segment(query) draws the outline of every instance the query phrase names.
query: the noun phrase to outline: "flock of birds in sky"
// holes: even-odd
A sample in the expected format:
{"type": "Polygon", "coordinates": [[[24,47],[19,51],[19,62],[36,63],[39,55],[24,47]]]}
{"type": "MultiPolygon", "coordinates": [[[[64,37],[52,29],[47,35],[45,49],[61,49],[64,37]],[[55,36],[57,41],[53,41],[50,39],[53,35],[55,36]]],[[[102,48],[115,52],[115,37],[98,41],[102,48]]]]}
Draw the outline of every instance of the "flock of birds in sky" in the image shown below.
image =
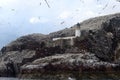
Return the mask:
{"type": "MultiPolygon", "coordinates": [[[[109,2],[101,9],[104,10],[108,7],[109,3],[109,2]]],[[[49,9],[50,7],[50,6],[48,2],[46,1],[48,0],[44,0],[46,3],[48,7],[49,9]]],[[[80,0],[80,2],[84,4],[84,0],[80,0]]],[[[113,5],[112,8],[113,9],[118,5],[113,5]]],[[[65,21],[63,21],[60,23],[61,25],[65,23],[65,21]]],[[[118,2],[120,2],[120,0],[115,0],[118,2]]],[[[100,0],[97,0],[98,3],[100,0]]],[[[101,14],[101,12],[98,13],[101,14]]],[[[78,11],[77,9],[76,11],[78,11]]],[[[41,3],[40,4],[41,6],[41,3]]]]}
{"type": "MultiPolygon", "coordinates": [[[[44,0],[46,4],[48,7],[48,8],[52,8],[51,7],[48,1],[46,0],[44,0]]],[[[107,2],[105,6],[104,4],[104,7],[101,9],[104,10],[109,6],[109,1],[108,4],[107,2]]],[[[64,21],[60,22],[61,25],[66,23],[64,22],[66,21],[64,21]]],[[[84,4],[84,0],[80,0],[81,3],[84,4]]],[[[118,5],[113,5],[112,8],[113,9],[118,5]]],[[[11,11],[17,11],[15,9],[11,9],[11,11]]],[[[39,4],[41,7],[42,3],[42,2],[40,2],[39,4]]],[[[120,0],[115,0],[118,2],[120,2],[120,0]]],[[[2,6],[0,6],[0,9],[2,9],[2,6]]],[[[40,16],[38,16],[38,19],[40,19],[40,16]]],[[[101,0],[96,0],[98,2],[101,0]]],[[[97,13],[100,14],[101,14],[101,12],[97,13]]],[[[75,10],[78,11],[80,10],[75,10]]],[[[8,24],[10,24],[9,22],[8,24]]]]}
{"type": "MultiPolygon", "coordinates": [[[[102,10],[106,9],[109,3],[109,1],[103,8],[102,10]]],[[[46,1],[48,0],[44,0],[46,3],[48,7],[49,9],[50,7],[50,6],[48,2],[46,1]]],[[[84,4],[84,0],[80,0],[80,2],[84,4]]],[[[117,5],[113,5],[112,9],[114,9],[116,6],[117,5]]],[[[115,0],[118,2],[120,2],[120,0],[115,0]]],[[[96,1],[99,2],[99,0],[96,1]]],[[[40,4],[41,6],[41,3],[40,4]]]]}

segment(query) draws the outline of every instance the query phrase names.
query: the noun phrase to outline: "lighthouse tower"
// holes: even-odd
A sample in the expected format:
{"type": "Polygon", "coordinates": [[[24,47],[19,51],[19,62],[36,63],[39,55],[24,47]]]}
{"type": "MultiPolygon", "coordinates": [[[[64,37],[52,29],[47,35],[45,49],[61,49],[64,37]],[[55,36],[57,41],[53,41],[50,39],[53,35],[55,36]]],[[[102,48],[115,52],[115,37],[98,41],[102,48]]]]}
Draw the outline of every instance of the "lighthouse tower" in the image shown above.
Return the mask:
{"type": "Polygon", "coordinates": [[[80,37],[81,36],[80,25],[78,22],[75,27],[75,37],[80,37]]]}

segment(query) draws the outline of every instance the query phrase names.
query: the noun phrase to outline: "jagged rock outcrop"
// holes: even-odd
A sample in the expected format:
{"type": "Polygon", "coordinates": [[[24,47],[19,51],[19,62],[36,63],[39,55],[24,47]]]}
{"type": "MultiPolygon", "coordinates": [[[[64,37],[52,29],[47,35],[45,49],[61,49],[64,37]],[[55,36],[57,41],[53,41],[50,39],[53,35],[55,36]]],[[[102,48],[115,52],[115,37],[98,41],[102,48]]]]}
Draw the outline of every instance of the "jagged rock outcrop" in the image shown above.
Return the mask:
{"type": "Polygon", "coordinates": [[[42,42],[47,41],[46,37],[48,36],[41,34],[30,34],[32,35],[23,36],[10,43],[1,49],[2,53],[3,53],[11,51],[20,51],[26,49],[34,50],[35,48],[39,47],[39,46],[42,42]]]}
{"type": "MultiPolygon", "coordinates": [[[[0,75],[3,76],[12,76],[8,74],[6,75],[1,75],[1,74],[10,73],[14,76],[20,75],[19,74],[21,70],[21,76],[23,76],[26,74],[30,74],[34,73],[35,74],[39,72],[40,75],[44,74],[43,73],[47,74],[47,70],[49,72],[55,71],[55,73],[60,71],[63,72],[72,71],[72,72],[76,71],[80,72],[87,71],[101,71],[99,70],[105,71],[105,72],[109,70],[114,71],[119,71],[120,57],[120,13],[119,13],[117,14],[116,14],[105,16],[98,17],[87,20],[80,23],[82,32],[80,38],[76,38],[74,46],[70,46],[69,49],[66,47],[62,48],[58,46],[53,46],[53,43],[52,38],[58,37],[73,36],[74,36],[74,26],[66,29],[51,33],[47,35],[39,34],[33,34],[21,37],[7,45],[2,48],[1,51],[2,55],[0,57],[1,63],[0,61],[1,68],[0,66],[0,75]],[[71,53],[67,54],[64,52],[72,52],[72,55],[71,53]],[[77,52],[82,52],[78,54],[77,52]],[[86,54],[88,53],[93,53],[91,54],[86,54]],[[80,51],[75,51],[75,50],[79,50],[80,51]],[[55,55],[55,54],[59,54],[60,55],[55,55]]],[[[31,76],[34,77],[34,75],[31,76]]]]}
{"type": "Polygon", "coordinates": [[[4,70],[4,67],[8,67],[9,68],[5,68],[5,71],[3,71],[5,75],[1,75],[3,74],[1,71],[0,75],[5,76],[17,76],[19,74],[20,70],[20,66],[21,66],[27,63],[31,62],[36,59],[42,57],[48,56],[56,54],[61,54],[65,51],[64,50],[57,46],[55,47],[48,47],[47,42],[48,42],[52,39],[47,38],[47,36],[39,34],[32,34],[30,35],[29,35],[21,37],[7,45],[8,46],[3,47],[1,51],[2,53],[2,55],[0,57],[1,64],[4,64],[3,70],[4,70]],[[11,73],[10,75],[6,73],[11,73]]]}
{"type": "MultiPolygon", "coordinates": [[[[57,76],[59,76],[58,79],[60,78],[61,74],[65,74],[61,77],[63,78],[68,78],[70,74],[75,77],[76,75],[76,80],[78,76],[79,77],[79,73],[92,72],[92,73],[99,72],[97,73],[101,72],[108,73],[114,71],[112,72],[119,70],[120,68],[117,67],[120,67],[120,65],[112,63],[100,61],[94,54],[91,54],[86,52],[86,54],[68,54],[58,55],[60,54],[52,56],[39,59],[36,60],[29,64],[26,64],[21,67],[21,77],[34,78],[35,78],[36,75],[39,79],[40,78],[46,79],[45,76],[49,75],[48,80],[53,78],[57,76]],[[74,72],[77,73],[78,73],[78,74],[74,74],[74,72]]],[[[62,80],[61,78],[60,80],[62,80]]],[[[68,79],[64,79],[66,80],[68,79]]]]}
{"type": "Polygon", "coordinates": [[[94,53],[97,57],[104,61],[114,61],[114,58],[115,54],[113,48],[113,43],[114,45],[113,38],[114,37],[108,37],[107,32],[103,31],[105,30],[99,30],[101,31],[97,31],[93,33],[90,33],[90,34],[87,40],[89,41],[87,43],[89,44],[86,46],[90,47],[88,48],[90,52],[94,53]]]}
{"type": "MultiPolygon", "coordinates": [[[[1,64],[4,64],[4,67],[7,67],[2,69],[6,71],[5,72],[3,71],[5,75],[2,76],[16,76],[19,72],[21,64],[22,65],[28,62],[30,62],[35,59],[36,53],[35,49],[39,47],[37,46],[40,46],[41,42],[40,43],[41,39],[42,39],[46,36],[45,35],[39,34],[40,35],[36,34],[34,34],[30,35],[21,37],[7,45],[1,49],[2,55],[0,56],[1,64]],[[9,73],[11,74],[8,74],[9,73]]],[[[0,73],[1,76],[3,73],[0,73]]]]}
{"type": "MultiPolygon", "coordinates": [[[[118,47],[120,42],[119,41],[120,31],[119,27],[120,29],[120,14],[118,13],[116,14],[114,14],[105,16],[97,17],[86,20],[81,23],[82,36],[81,37],[83,38],[82,41],[76,42],[78,43],[76,44],[80,44],[85,47],[84,48],[84,49],[89,51],[93,53],[99,58],[104,61],[116,61],[120,58],[119,51],[118,47]]],[[[69,35],[73,36],[74,34],[74,26],[68,29],[66,29],[53,33],[50,34],[51,37],[57,37],[55,36],[59,37],[63,35],[64,36],[71,36],[69,35]]],[[[82,47],[78,46],[83,49],[82,47]]]]}
{"type": "Polygon", "coordinates": [[[118,17],[115,17],[111,19],[107,20],[107,22],[102,23],[101,28],[102,29],[96,30],[92,30],[91,34],[90,32],[88,38],[88,42],[90,47],[89,50],[93,53],[95,53],[97,57],[98,57],[102,60],[109,61],[114,61],[119,59],[117,58],[120,58],[119,54],[120,54],[118,51],[119,51],[118,46],[120,45],[118,45],[120,41],[120,24],[119,26],[120,22],[120,17],[116,16],[118,17]]]}

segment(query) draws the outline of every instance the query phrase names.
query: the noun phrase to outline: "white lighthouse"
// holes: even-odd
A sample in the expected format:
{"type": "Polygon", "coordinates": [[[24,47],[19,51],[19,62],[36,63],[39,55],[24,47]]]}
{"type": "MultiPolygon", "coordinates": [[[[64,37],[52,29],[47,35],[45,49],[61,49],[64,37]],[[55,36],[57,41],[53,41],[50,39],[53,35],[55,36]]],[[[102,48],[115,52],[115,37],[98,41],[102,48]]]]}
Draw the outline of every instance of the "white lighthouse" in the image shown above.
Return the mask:
{"type": "Polygon", "coordinates": [[[75,27],[75,37],[80,37],[81,36],[80,25],[78,22],[75,27]]]}
{"type": "Polygon", "coordinates": [[[81,36],[80,24],[78,23],[72,27],[75,27],[73,28],[75,31],[75,36],[71,36],[63,37],[53,38],[54,44],[54,46],[58,46],[63,47],[64,45],[68,45],[68,43],[71,47],[72,46],[75,44],[74,39],[78,37],[82,37],[81,36]],[[65,41],[66,39],[66,43],[65,41]]]}

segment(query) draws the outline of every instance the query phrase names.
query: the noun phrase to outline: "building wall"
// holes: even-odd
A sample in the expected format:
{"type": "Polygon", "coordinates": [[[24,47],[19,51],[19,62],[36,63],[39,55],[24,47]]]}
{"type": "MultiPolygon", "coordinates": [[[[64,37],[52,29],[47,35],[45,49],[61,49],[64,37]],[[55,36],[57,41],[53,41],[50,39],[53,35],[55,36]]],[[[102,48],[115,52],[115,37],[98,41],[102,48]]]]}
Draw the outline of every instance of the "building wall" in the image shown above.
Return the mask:
{"type": "Polygon", "coordinates": [[[71,44],[71,39],[58,39],[60,40],[55,40],[53,44],[55,46],[60,46],[62,48],[72,46],[73,43],[74,45],[73,41],[71,44]]]}

